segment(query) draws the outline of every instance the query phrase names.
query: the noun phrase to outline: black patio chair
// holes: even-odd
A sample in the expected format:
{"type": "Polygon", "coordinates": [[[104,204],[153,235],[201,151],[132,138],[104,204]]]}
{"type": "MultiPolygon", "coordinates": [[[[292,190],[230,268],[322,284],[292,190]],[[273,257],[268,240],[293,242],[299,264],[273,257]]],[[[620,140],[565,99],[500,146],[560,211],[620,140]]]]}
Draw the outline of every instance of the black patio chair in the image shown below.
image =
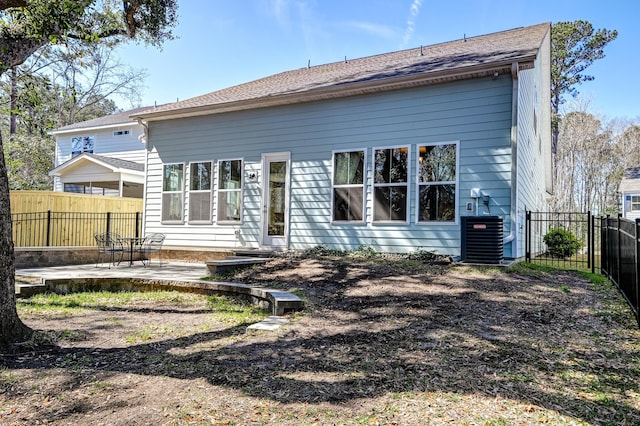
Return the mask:
{"type": "Polygon", "coordinates": [[[140,254],[140,259],[145,266],[151,265],[151,253],[157,253],[158,255],[159,265],[162,266],[162,246],[165,238],[165,234],[159,233],[153,233],[145,236],[138,250],[140,254]]]}
{"type": "Polygon", "coordinates": [[[96,267],[100,264],[100,260],[102,256],[106,255],[110,257],[109,269],[112,265],[116,266],[116,258],[118,266],[122,259],[125,249],[121,238],[118,234],[112,233],[97,233],[94,235],[96,242],[98,251],[96,267]]]}

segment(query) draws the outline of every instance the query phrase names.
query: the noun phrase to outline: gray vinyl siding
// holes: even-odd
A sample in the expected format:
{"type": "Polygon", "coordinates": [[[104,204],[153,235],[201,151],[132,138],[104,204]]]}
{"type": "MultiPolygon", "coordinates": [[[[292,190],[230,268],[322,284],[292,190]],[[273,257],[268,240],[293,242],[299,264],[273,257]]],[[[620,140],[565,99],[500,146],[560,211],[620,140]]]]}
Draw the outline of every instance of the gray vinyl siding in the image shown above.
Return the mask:
{"type": "MultiPolygon", "coordinates": [[[[520,71],[518,81],[518,129],[517,144],[518,148],[517,204],[517,252],[511,257],[523,257],[525,253],[525,214],[526,210],[535,211],[548,211],[547,199],[548,177],[551,167],[550,151],[551,147],[550,106],[550,84],[548,74],[543,71],[548,64],[549,50],[544,42],[533,69],[520,71]]],[[[532,239],[541,239],[542,235],[532,235],[532,239]]]]}
{"type": "MultiPolygon", "coordinates": [[[[490,214],[508,217],[510,210],[511,153],[510,146],[512,88],[510,75],[364,96],[223,114],[149,122],[147,193],[145,211],[145,232],[166,232],[168,246],[204,247],[259,247],[261,240],[261,153],[289,152],[291,156],[289,249],[301,249],[320,245],[342,249],[353,249],[363,245],[387,252],[406,252],[420,248],[456,255],[460,253],[460,226],[458,216],[455,223],[437,224],[416,224],[416,171],[417,145],[425,143],[455,142],[459,144],[459,184],[456,189],[459,215],[476,214],[465,210],[471,188],[479,187],[491,195],[490,214]],[[162,164],[226,159],[243,158],[245,170],[243,222],[239,225],[197,224],[163,225],[160,220],[162,164]],[[410,146],[410,159],[408,224],[372,224],[372,149],[403,145],[410,146]],[[332,151],[366,149],[366,223],[331,223],[331,196],[332,151]],[[248,182],[246,178],[251,171],[259,174],[256,182],[248,182]]],[[[188,195],[185,190],[185,216],[188,211],[188,195]]],[[[488,214],[480,202],[480,214],[488,214]]],[[[216,196],[214,184],[214,213],[217,203],[216,196]]]]}

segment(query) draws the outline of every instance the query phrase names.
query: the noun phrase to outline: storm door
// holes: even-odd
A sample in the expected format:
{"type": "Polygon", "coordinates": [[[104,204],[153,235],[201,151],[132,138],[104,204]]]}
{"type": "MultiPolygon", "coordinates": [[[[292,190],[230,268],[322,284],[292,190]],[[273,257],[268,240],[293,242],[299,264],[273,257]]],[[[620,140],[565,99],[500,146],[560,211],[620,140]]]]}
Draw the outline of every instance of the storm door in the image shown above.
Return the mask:
{"type": "Polygon", "coordinates": [[[280,153],[276,154],[263,154],[262,161],[263,170],[262,221],[262,242],[263,246],[276,249],[282,249],[288,247],[289,217],[289,188],[290,158],[289,153],[280,153]]]}

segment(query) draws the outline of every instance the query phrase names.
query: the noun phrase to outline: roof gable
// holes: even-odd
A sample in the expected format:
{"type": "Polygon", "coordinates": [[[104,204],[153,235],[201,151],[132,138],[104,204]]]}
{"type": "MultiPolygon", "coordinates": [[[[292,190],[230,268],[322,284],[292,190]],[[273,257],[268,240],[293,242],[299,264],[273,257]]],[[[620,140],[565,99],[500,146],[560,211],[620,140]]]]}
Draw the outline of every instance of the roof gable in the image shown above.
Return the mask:
{"type": "Polygon", "coordinates": [[[130,161],[118,159],[110,157],[102,156],[89,153],[83,153],[72,158],[54,169],[50,173],[51,176],[57,176],[67,172],[75,168],[89,165],[100,166],[112,172],[124,172],[136,174],[144,174],[144,165],[130,161]]]}
{"type": "Polygon", "coordinates": [[[103,116],[94,119],[76,123],[59,128],[52,131],[51,134],[67,133],[69,132],[81,130],[88,130],[92,129],[126,125],[135,125],[136,121],[130,115],[139,113],[154,107],[146,106],[103,116]]]}
{"type": "Polygon", "coordinates": [[[634,167],[625,169],[619,188],[619,192],[640,192],[640,167],[634,167]]]}
{"type": "Polygon", "coordinates": [[[182,116],[199,115],[341,97],[386,90],[391,90],[436,82],[487,75],[496,72],[510,72],[512,62],[533,62],[550,28],[549,22],[537,25],[422,47],[288,71],[186,100],[149,109],[131,115],[149,120],[172,118],[182,116]]]}

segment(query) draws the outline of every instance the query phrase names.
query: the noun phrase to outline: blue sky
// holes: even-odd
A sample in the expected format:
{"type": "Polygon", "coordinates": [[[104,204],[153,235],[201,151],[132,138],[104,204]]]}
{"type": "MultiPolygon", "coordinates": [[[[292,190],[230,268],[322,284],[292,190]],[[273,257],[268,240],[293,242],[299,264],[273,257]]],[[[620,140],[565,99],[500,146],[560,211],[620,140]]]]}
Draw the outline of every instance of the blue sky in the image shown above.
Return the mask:
{"type": "MultiPolygon", "coordinates": [[[[607,46],[605,58],[594,63],[586,72],[596,78],[578,87],[583,98],[590,100],[589,111],[609,117],[640,119],[640,84],[637,76],[640,65],[640,2],[633,0],[596,1],[592,0],[462,0],[452,1],[408,0],[180,0],[179,23],[175,31],[177,39],[166,43],[162,50],[135,44],[119,48],[118,55],[123,63],[146,70],[148,75],[143,93],[142,105],[160,104],[185,99],[287,70],[326,63],[426,45],[495,32],[545,22],[588,20],[596,28],[616,29],[619,33],[618,38],[607,46]]],[[[116,100],[122,109],[132,107],[126,101],[116,100]]]]}

